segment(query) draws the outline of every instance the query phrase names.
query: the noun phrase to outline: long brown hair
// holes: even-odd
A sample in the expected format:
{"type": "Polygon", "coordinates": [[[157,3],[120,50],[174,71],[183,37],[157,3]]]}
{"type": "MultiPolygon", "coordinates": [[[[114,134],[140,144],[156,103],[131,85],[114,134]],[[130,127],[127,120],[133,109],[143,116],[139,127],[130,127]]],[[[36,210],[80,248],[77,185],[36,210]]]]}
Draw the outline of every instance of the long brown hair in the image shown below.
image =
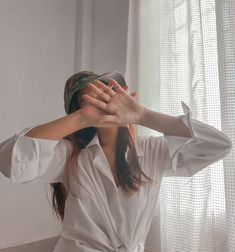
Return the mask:
{"type": "MultiPolygon", "coordinates": [[[[129,196],[138,191],[142,185],[146,185],[147,182],[141,180],[141,174],[150,182],[155,183],[155,181],[145,175],[141,168],[139,164],[135,146],[136,144],[136,130],[134,124],[128,124],[127,127],[119,127],[119,128],[116,146],[116,156],[117,178],[120,186],[124,193],[129,196]],[[126,161],[126,156],[125,154],[128,148],[129,148],[131,159],[130,163],[126,161]]],[[[67,180],[66,186],[59,182],[50,184],[52,192],[52,208],[57,217],[63,222],[64,214],[65,204],[68,192],[68,190],[72,193],[70,186],[69,179],[70,175],[75,175],[78,182],[79,178],[79,175],[77,171],[77,167],[76,162],[81,149],[85,148],[88,143],[92,140],[97,131],[95,127],[87,127],[89,128],[84,128],[69,135],[63,138],[68,140],[72,143],[73,149],[71,156],[67,162],[64,175],[67,180]]],[[[81,101],[79,93],[75,94],[69,110],[70,113],[74,112],[80,108],[80,101],[81,101]]],[[[80,75],[77,73],[70,77],[66,82],[77,81],[80,75]]]]}

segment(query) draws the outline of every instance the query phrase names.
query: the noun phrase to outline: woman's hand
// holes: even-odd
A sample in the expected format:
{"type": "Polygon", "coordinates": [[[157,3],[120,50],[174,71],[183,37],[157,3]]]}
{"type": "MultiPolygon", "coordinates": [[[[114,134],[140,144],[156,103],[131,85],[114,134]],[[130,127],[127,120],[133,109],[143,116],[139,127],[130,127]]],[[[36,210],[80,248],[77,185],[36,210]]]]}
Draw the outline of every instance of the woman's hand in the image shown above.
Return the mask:
{"type": "MultiPolygon", "coordinates": [[[[116,124],[112,123],[108,123],[102,122],[102,119],[104,115],[107,115],[107,113],[93,105],[88,103],[84,103],[84,105],[80,110],[79,108],[78,112],[80,115],[80,116],[79,120],[82,121],[83,125],[85,125],[85,127],[110,127],[117,126],[116,124]]],[[[122,126],[126,127],[126,125],[119,125],[122,126]]]]}
{"type": "Polygon", "coordinates": [[[137,124],[142,114],[145,110],[145,108],[136,102],[135,98],[137,94],[134,91],[132,94],[128,94],[125,89],[120,86],[115,80],[111,79],[107,86],[100,81],[99,80],[95,81],[97,88],[94,84],[90,83],[89,86],[95,92],[97,96],[96,98],[86,94],[83,95],[83,99],[89,103],[102,110],[104,113],[103,115],[101,112],[99,122],[102,123],[109,123],[117,125],[123,125],[131,123],[133,124],[137,124]],[[115,89],[115,91],[111,89],[112,85],[115,89]]]}
{"type": "MultiPolygon", "coordinates": [[[[104,115],[108,115],[109,114],[96,106],[90,103],[82,96],[82,98],[81,107],[78,111],[79,115],[80,114],[79,120],[83,123],[84,127],[113,127],[118,125],[115,123],[103,122],[101,121],[104,115]]],[[[81,95],[85,93],[91,97],[101,100],[98,95],[94,92],[92,87],[88,86],[80,92],[82,93],[76,98],[81,99],[81,95]]],[[[127,127],[127,125],[125,123],[124,125],[120,124],[119,126],[127,127]]],[[[102,89],[101,89],[101,90],[105,91],[102,89]]]]}

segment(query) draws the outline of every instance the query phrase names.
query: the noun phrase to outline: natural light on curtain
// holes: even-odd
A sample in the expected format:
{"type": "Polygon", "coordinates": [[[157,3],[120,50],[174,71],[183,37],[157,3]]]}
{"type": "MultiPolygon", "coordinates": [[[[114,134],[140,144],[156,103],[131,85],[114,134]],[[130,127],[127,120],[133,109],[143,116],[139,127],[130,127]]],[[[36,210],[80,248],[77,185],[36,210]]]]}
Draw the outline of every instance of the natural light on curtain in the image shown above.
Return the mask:
{"type": "MultiPolygon", "coordinates": [[[[152,0],[140,1],[130,1],[130,10],[126,75],[129,83],[133,85],[138,85],[139,102],[152,110],[171,115],[178,115],[183,114],[181,101],[185,102],[191,109],[193,118],[200,120],[221,130],[221,111],[219,83],[215,0],[152,0]]],[[[223,161],[222,160],[204,169],[192,177],[176,177],[164,178],[161,186],[160,199],[161,232],[160,237],[162,251],[168,252],[183,251],[225,251],[226,237],[226,215],[223,161]]],[[[142,135],[151,134],[161,136],[162,134],[147,128],[138,127],[138,133],[142,135]]],[[[152,236],[157,238],[157,231],[152,236]]]]}

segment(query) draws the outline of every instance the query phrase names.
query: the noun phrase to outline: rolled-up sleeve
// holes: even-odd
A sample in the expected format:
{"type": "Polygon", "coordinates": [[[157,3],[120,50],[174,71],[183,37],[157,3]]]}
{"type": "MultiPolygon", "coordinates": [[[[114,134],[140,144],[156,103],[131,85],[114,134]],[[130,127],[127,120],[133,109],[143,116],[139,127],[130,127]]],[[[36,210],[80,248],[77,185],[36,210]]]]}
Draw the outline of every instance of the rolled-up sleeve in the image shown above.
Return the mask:
{"type": "Polygon", "coordinates": [[[198,120],[192,118],[192,114],[188,106],[182,101],[181,102],[184,114],[178,116],[184,123],[189,129],[191,133],[191,138],[178,136],[166,135],[162,136],[162,140],[166,143],[167,158],[163,172],[163,177],[172,176],[192,176],[199,171],[204,168],[224,158],[228,155],[232,148],[232,142],[228,136],[222,132],[215,128],[198,120]]]}
{"type": "Polygon", "coordinates": [[[72,146],[69,140],[65,139],[55,140],[36,138],[30,137],[25,135],[28,131],[37,126],[35,125],[31,127],[25,128],[11,137],[0,143],[0,170],[2,174],[11,179],[12,182],[17,183],[45,183],[62,182],[62,180],[66,163],[70,155],[72,150],[72,146]]]}

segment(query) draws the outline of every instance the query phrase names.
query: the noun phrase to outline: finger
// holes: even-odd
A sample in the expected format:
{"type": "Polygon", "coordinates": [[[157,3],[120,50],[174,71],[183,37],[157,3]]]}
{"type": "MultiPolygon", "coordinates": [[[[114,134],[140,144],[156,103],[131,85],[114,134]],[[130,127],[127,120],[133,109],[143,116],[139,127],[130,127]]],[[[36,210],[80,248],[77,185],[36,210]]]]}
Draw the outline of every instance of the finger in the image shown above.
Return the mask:
{"type": "Polygon", "coordinates": [[[112,83],[117,93],[127,94],[126,93],[126,92],[115,80],[111,78],[110,80],[112,83]]]}
{"type": "Polygon", "coordinates": [[[115,93],[115,91],[110,88],[114,85],[111,84],[111,86],[109,81],[108,85],[106,85],[102,82],[100,80],[96,80],[95,82],[97,85],[99,87],[103,89],[105,89],[103,90],[109,94],[114,95],[115,93]]]}
{"type": "Polygon", "coordinates": [[[89,83],[89,85],[95,93],[105,101],[108,102],[110,98],[110,96],[106,93],[104,92],[99,88],[94,85],[95,84],[89,83]]]}
{"type": "Polygon", "coordinates": [[[102,81],[98,80],[95,80],[94,83],[96,83],[98,87],[103,89],[106,90],[108,89],[107,85],[105,85],[102,81]]]}
{"type": "Polygon", "coordinates": [[[124,86],[123,89],[126,91],[128,91],[128,86],[124,86]]]}
{"type": "Polygon", "coordinates": [[[107,85],[111,90],[115,92],[115,88],[113,86],[112,81],[109,81],[108,85],[107,85]]]}
{"type": "Polygon", "coordinates": [[[137,92],[132,92],[131,95],[132,96],[136,98],[138,96],[137,92]]]}
{"type": "Polygon", "coordinates": [[[104,102],[92,97],[88,95],[84,94],[83,96],[82,94],[83,99],[93,105],[96,106],[101,109],[105,111],[106,111],[107,104],[104,102]]]}
{"type": "Polygon", "coordinates": [[[106,85],[110,88],[114,87],[113,86],[112,81],[109,80],[108,85],[106,85]]]}

